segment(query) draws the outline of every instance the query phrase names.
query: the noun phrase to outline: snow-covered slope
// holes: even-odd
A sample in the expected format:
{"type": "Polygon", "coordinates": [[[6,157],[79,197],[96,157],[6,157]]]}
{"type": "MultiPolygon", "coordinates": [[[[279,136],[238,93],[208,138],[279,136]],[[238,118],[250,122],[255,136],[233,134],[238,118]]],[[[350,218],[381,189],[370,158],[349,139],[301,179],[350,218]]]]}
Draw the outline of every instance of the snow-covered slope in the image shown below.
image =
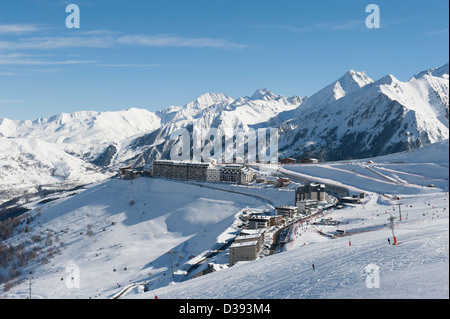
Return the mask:
{"type": "Polygon", "coordinates": [[[63,113],[51,117],[38,119],[34,121],[13,121],[6,119],[0,120],[0,132],[6,137],[38,138],[50,143],[55,143],[60,144],[64,143],[85,144],[93,145],[110,143],[121,141],[132,136],[154,130],[160,127],[161,123],[160,119],[155,113],[140,109],[133,108],[124,111],[112,112],[105,112],[83,111],[72,113],[63,113]]]}
{"type": "MultiPolygon", "coordinates": [[[[434,196],[433,199],[434,209],[428,209],[429,197],[409,198],[405,202],[414,208],[407,208],[408,219],[397,224],[397,235],[401,244],[397,246],[388,245],[387,238],[392,237],[391,229],[384,227],[380,230],[351,236],[351,246],[347,237],[337,239],[315,238],[310,231],[299,232],[297,239],[303,243],[296,248],[252,262],[242,264],[186,282],[162,288],[148,293],[130,294],[127,298],[153,298],[155,294],[160,299],[399,299],[449,299],[449,289],[448,202],[448,196],[434,196]],[[378,270],[379,286],[374,286],[370,274],[374,269],[378,270]],[[445,206],[448,212],[442,212],[445,206]],[[423,216],[424,208],[427,213],[423,216]]],[[[378,224],[385,224],[389,215],[382,210],[391,206],[380,207],[373,205],[365,205],[366,210],[348,209],[327,215],[333,219],[350,222],[355,219],[368,223],[375,219],[378,224]]]]}
{"type": "Polygon", "coordinates": [[[0,137],[0,148],[3,150],[0,153],[0,204],[12,198],[27,195],[31,195],[37,192],[41,186],[62,187],[60,188],[74,187],[106,179],[108,175],[100,172],[98,168],[91,164],[86,162],[79,158],[69,154],[58,144],[50,143],[34,138],[10,138],[0,137]]]}
{"type": "Polygon", "coordinates": [[[353,70],[351,70],[346,73],[340,78],[336,81],[313,95],[299,108],[299,111],[302,112],[311,108],[322,107],[328,105],[333,102],[342,98],[353,92],[358,90],[368,84],[373,83],[373,80],[369,78],[365,72],[360,72],[353,70]]]}
{"type": "MultiPolygon", "coordinates": [[[[335,173],[327,176],[334,183],[367,192],[362,206],[349,206],[327,212],[325,216],[339,222],[338,228],[347,232],[351,237],[331,239],[318,233],[333,233],[337,227],[308,224],[297,225],[284,252],[228,268],[227,246],[222,246],[239,232],[239,214],[246,210],[261,211],[272,211],[274,207],[262,198],[269,196],[279,206],[281,198],[289,205],[286,195],[289,190],[264,188],[259,186],[239,186],[203,183],[202,187],[182,182],[143,178],[131,181],[116,179],[94,185],[77,195],[45,203],[32,205],[28,222],[24,219],[2,244],[15,246],[14,257],[0,265],[0,275],[4,277],[13,275],[20,280],[1,293],[10,298],[26,298],[30,292],[26,276],[32,271],[32,298],[110,298],[121,292],[121,298],[153,298],[156,294],[160,299],[189,298],[243,298],[247,299],[322,298],[449,298],[448,266],[449,260],[449,194],[438,188],[425,188],[411,180],[403,189],[393,182],[384,184],[383,194],[377,192],[377,184],[370,183],[371,177],[382,181],[383,177],[370,171],[352,162],[338,164],[349,167],[332,167],[336,163],[328,163],[335,173]],[[392,195],[401,197],[403,220],[396,220],[396,232],[400,245],[389,246],[386,239],[392,236],[387,219],[391,215],[398,217],[397,202],[392,195]],[[217,249],[218,255],[208,261],[214,263],[218,271],[200,278],[187,280],[201,269],[194,266],[217,249]],[[366,283],[368,275],[365,271],[370,264],[379,267],[380,288],[367,288],[366,283]],[[71,279],[74,269],[78,269],[80,288],[74,288],[71,279]],[[174,277],[171,276],[171,260],[174,256],[174,277]],[[153,290],[143,293],[144,283],[153,290]],[[311,267],[313,263],[317,266],[314,272],[311,267]],[[355,165],[355,172],[348,168],[355,165]]],[[[448,142],[440,142],[424,150],[371,159],[375,169],[380,164],[414,164],[417,168],[423,165],[421,175],[433,178],[436,171],[427,164],[440,165],[441,173],[448,169],[448,142]]],[[[288,165],[283,169],[295,173],[297,165],[288,165]]],[[[399,170],[392,175],[385,171],[386,181],[398,174],[399,170]]],[[[320,180],[320,174],[310,174],[320,180]]]]}
{"type": "MultiPolygon", "coordinates": [[[[92,186],[78,195],[44,204],[37,204],[36,208],[30,212],[31,218],[28,224],[22,223],[12,237],[0,243],[5,246],[10,243],[14,246],[26,245],[22,252],[26,256],[35,246],[40,255],[29,258],[20,268],[21,275],[14,280],[23,280],[31,270],[35,281],[33,285],[33,298],[108,298],[134,280],[153,280],[161,286],[168,284],[171,279],[170,261],[172,256],[165,254],[176,246],[175,264],[176,270],[188,265],[193,256],[200,258],[211,250],[219,248],[237,233],[237,228],[233,227],[238,212],[249,207],[263,209],[271,209],[264,201],[253,197],[229,193],[171,181],[143,178],[131,182],[119,179],[115,179],[92,186]],[[70,289],[70,273],[66,273],[66,267],[76,264],[80,272],[80,289],[70,289]],[[22,232],[26,225],[27,233],[22,232]]],[[[14,259],[0,263],[0,278],[12,273],[11,268],[18,268],[18,260],[14,259]]],[[[19,284],[5,294],[11,298],[22,298],[27,295],[25,285],[19,284]]],[[[181,270],[176,272],[177,278],[184,279],[185,275],[181,270]]]]}
{"type": "Polygon", "coordinates": [[[129,137],[154,130],[161,125],[161,120],[155,113],[142,109],[131,108],[127,110],[115,112],[105,112],[83,111],[72,113],[63,113],[51,117],[38,119],[34,121],[14,121],[6,119],[0,119],[0,132],[6,137],[38,138],[51,143],[102,144],[109,143],[123,140],[129,137]]]}
{"type": "Polygon", "coordinates": [[[68,185],[77,186],[103,180],[109,177],[110,173],[101,174],[99,167],[107,167],[120,148],[123,141],[134,136],[154,130],[161,126],[161,120],[155,113],[140,109],[129,109],[124,111],[112,112],[102,112],[84,111],[68,114],[64,113],[51,117],[38,119],[34,121],[15,121],[7,119],[0,119],[0,142],[2,149],[0,156],[0,193],[0,204],[18,195],[34,193],[39,186],[51,184],[63,188],[68,185]]]}
{"type": "Polygon", "coordinates": [[[15,138],[29,138],[40,139],[46,142],[63,145],[67,151],[80,157],[85,157],[94,158],[99,155],[111,144],[116,144],[124,140],[133,136],[155,130],[161,126],[161,120],[155,113],[142,109],[131,108],[127,110],[115,112],[105,112],[83,111],[68,114],[64,113],[46,118],[41,118],[34,121],[13,121],[6,119],[0,119],[0,132],[4,137],[15,138]]]}
{"type": "MultiPolygon", "coordinates": [[[[387,183],[382,194],[371,188],[372,184],[357,178],[358,172],[353,172],[355,178],[344,181],[345,171],[330,177],[336,184],[353,185],[367,192],[362,206],[349,205],[343,209],[329,211],[324,216],[340,223],[337,227],[306,223],[297,225],[285,252],[256,260],[252,262],[240,263],[230,268],[189,281],[165,287],[146,293],[133,291],[125,298],[153,298],[155,294],[161,299],[347,299],[449,299],[449,201],[448,192],[418,187],[415,193],[399,193],[395,185],[387,183]],[[386,239],[393,236],[387,219],[391,216],[396,217],[395,234],[399,242],[397,246],[389,245],[386,239]],[[318,233],[332,233],[338,228],[347,232],[347,237],[331,239],[318,233]],[[401,203],[402,218],[400,221],[397,203],[401,203]],[[392,194],[402,197],[402,201],[394,200],[392,194]],[[374,280],[374,268],[377,272],[377,286],[374,280]]],[[[448,140],[415,152],[401,153],[373,159],[374,163],[389,163],[401,160],[403,164],[414,163],[418,166],[425,164],[438,164],[446,166],[448,187],[448,140]]],[[[425,165],[422,169],[424,176],[433,176],[434,171],[425,165]]],[[[296,165],[286,165],[287,170],[294,169],[296,165]]],[[[323,215],[313,221],[319,222],[323,215]]]]}

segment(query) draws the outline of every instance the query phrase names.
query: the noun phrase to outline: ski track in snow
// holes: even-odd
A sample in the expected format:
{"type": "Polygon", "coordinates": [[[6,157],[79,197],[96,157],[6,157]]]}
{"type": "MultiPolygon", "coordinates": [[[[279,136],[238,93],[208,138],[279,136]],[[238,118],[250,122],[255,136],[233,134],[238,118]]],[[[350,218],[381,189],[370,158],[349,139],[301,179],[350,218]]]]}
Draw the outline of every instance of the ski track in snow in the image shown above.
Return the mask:
{"type": "Polygon", "coordinates": [[[260,299],[286,299],[355,298],[440,298],[448,296],[448,227],[443,223],[438,221],[433,226],[417,231],[403,231],[402,226],[398,231],[398,236],[403,239],[398,246],[389,246],[385,240],[391,234],[389,229],[353,237],[353,246],[348,246],[348,239],[340,239],[323,243],[319,243],[285,252],[278,256],[272,256],[250,263],[239,265],[210,277],[193,280],[191,283],[175,285],[169,288],[162,288],[156,292],[161,298],[260,299]],[[380,289],[370,289],[365,286],[366,275],[363,269],[370,264],[375,264],[380,267],[380,289]],[[439,274],[428,275],[423,271],[427,269],[439,270],[439,274]],[[207,288],[214,281],[214,289],[207,288]],[[313,262],[316,266],[314,271],[311,266],[313,262]],[[441,280],[442,284],[433,287],[441,280]]]}

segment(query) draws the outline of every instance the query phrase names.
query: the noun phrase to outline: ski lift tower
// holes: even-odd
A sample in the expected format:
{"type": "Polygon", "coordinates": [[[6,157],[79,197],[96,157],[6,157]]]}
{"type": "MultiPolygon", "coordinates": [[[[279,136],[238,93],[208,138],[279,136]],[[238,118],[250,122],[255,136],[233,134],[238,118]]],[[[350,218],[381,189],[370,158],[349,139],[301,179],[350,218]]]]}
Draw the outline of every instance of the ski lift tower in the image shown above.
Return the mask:
{"type": "Polygon", "coordinates": [[[395,224],[394,226],[394,221],[396,218],[391,215],[389,219],[387,220],[389,220],[391,224],[391,228],[393,236],[394,241],[394,245],[397,245],[398,244],[397,239],[394,232],[395,224]]]}
{"type": "Polygon", "coordinates": [[[173,250],[170,251],[165,254],[170,254],[171,256],[171,264],[172,278],[174,278],[174,267],[173,258],[173,254],[174,254],[177,252],[173,250]]]}

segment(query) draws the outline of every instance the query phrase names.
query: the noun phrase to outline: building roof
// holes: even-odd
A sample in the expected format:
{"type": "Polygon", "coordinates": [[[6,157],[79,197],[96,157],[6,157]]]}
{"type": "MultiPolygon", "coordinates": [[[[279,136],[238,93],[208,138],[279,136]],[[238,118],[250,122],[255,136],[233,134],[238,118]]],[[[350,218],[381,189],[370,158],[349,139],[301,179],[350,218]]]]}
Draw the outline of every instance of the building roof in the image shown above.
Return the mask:
{"type": "Polygon", "coordinates": [[[277,209],[284,209],[297,210],[298,208],[297,206],[293,206],[284,205],[274,208],[277,209]]]}
{"type": "Polygon", "coordinates": [[[249,246],[256,246],[258,242],[255,240],[256,241],[239,242],[235,242],[229,247],[231,248],[235,248],[249,246]]]}
{"type": "Polygon", "coordinates": [[[316,200],[306,199],[308,200],[305,200],[297,201],[297,203],[314,204],[316,204],[320,201],[316,200]]]}
{"type": "Polygon", "coordinates": [[[256,221],[254,220],[268,221],[274,216],[260,215],[253,215],[249,218],[249,222],[251,220],[256,221]]]}
{"type": "Polygon", "coordinates": [[[243,229],[240,234],[244,236],[247,235],[258,234],[260,235],[264,233],[264,230],[260,229],[243,229]]]}
{"type": "Polygon", "coordinates": [[[155,164],[166,164],[182,166],[196,166],[207,167],[211,166],[211,163],[194,162],[190,161],[182,161],[164,160],[156,160],[152,163],[155,164]]]}
{"type": "Polygon", "coordinates": [[[258,239],[263,235],[260,233],[254,233],[256,234],[241,235],[236,237],[235,240],[235,241],[239,241],[238,242],[243,240],[247,240],[253,238],[258,239]]]}

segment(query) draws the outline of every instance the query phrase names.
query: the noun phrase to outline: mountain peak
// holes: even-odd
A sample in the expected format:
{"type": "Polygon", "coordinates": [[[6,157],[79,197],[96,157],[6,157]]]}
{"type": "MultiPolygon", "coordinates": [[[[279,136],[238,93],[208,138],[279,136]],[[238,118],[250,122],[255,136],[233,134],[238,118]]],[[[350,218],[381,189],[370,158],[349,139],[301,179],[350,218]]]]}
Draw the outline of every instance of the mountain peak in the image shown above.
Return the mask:
{"type": "Polygon", "coordinates": [[[391,85],[393,83],[399,82],[399,81],[396,77],[391,74],[389,74],[380,79],[376,82],[379,85],[391,85]]]}
{"type": "Polygon", "coordinates": [[[231,97],[226,94],[222,93],[205,93],[199,97],[193,102],[199,104],[197,105],[209,106],[213,104],[220,103],[226,101],[233,100],[231,97]]]}
{"type": "Polygon", "coordinates": [[[277,96],[271,92],[271,91],[266,88],[262,89],[259,89],[255,91],[251,98],[253,100],[272,100],[276,98],[277,96]]]}
{"type": "Polygon", "coordinates": [[[448,79],[449,77],[449,65],[448,63],[440,67],[427,70],[420,73],[412,77],[415,78],[417,78],[416,79],[424,77],[426,75],[430,75],[436,77],[444,78],[448,79]]]}
{"type": "Polygon", "coordinates": [[[348,93],[355,90],[360,88],[368,84],[373,83],[373,80],[367,76],[367,74],[363,71],[356,71],[352,69],[351,69],[342,76],[338,81],[343,90],[347,92],[348,93]]]}
{"type": "Polygon", "coordinates": [[[372,79],[367,76],[365,72],[356,71],[352,69],[348,71],[336,81],[327,86],[313,95],[302,104],[301,110],[303,111],[308,109],[312,109],[325,106],[330,104],[360,89],[365,86],[374,82],[372,79]]]}

